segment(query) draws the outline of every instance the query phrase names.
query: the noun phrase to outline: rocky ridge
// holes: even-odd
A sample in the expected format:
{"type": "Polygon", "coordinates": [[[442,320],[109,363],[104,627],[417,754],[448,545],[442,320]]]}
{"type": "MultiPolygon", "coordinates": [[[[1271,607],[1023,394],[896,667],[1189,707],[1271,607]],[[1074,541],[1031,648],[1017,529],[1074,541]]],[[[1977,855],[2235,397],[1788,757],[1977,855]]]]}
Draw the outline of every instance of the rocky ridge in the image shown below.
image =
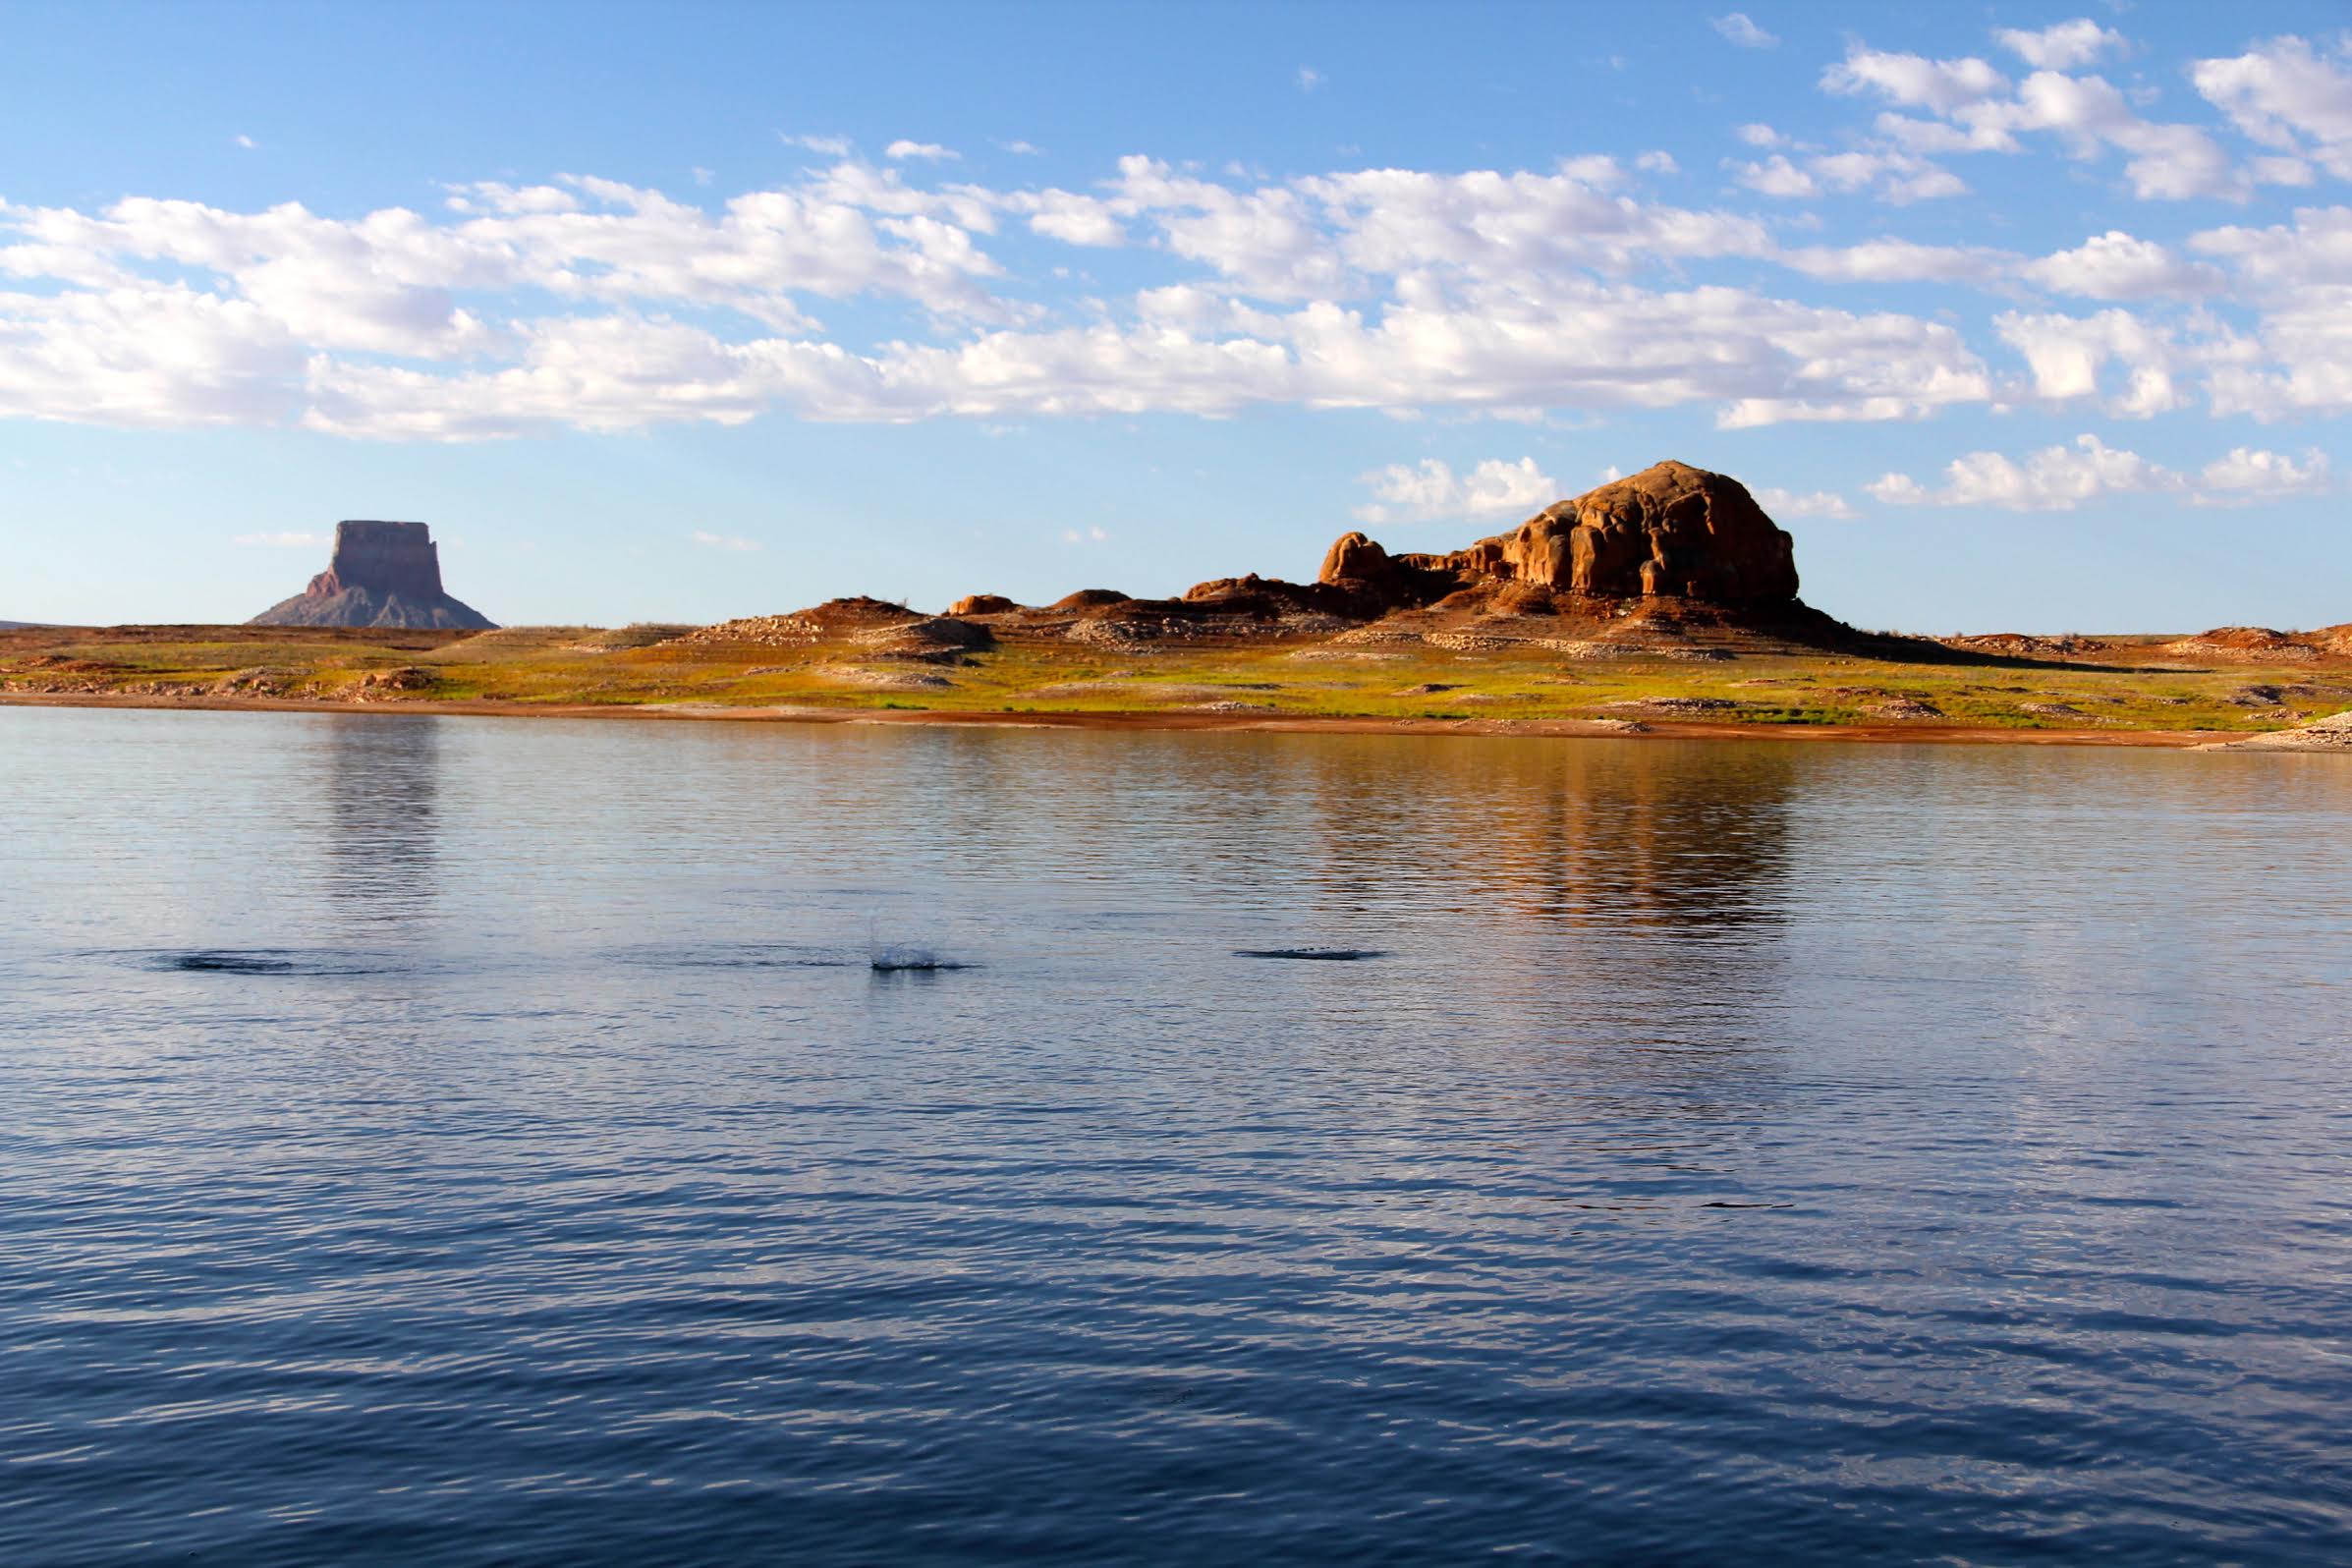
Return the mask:
{"type": "Polygon", "coordinates": [[[1860,636],[1802,604],[1791,540],[1736,479],[1670,460],[1547,508],[1513,530],[1445,554],[1392,553],[1361,532],[1345,534],[1329,548],[1316,582],[1300,583],[1251,574],[1203,582],[1174,599],[1140,599],[1106,588],[1082,589],[1044,606],[1023,606],[1000,594],[977,593],[955,601],[948,613],[1009,634],[1055,637],[1111,650],[1143,652],[1217,640],[1306,639],[1422,643],[1460,650],[1531,645],[1584,659],[1643,654],[1703,658],[1733,656],[1723,644],[1763,632],[1807,646],[1860,636]]]}

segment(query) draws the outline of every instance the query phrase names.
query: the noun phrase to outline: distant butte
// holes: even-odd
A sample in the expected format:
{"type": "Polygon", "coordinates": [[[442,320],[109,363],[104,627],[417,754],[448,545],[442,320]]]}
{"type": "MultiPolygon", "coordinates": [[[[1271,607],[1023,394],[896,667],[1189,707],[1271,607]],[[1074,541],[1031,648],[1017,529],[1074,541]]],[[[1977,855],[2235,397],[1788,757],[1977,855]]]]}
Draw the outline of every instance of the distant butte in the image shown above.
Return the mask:
{"type": "Polygon", "coordinates": [[[422,629],[492,629],[496,624],[443,590],[435,545],[424,523],[358,520],[339,522],[329,570],[311,579],[304,592],[266,609],[248,624],[422,629]]]}

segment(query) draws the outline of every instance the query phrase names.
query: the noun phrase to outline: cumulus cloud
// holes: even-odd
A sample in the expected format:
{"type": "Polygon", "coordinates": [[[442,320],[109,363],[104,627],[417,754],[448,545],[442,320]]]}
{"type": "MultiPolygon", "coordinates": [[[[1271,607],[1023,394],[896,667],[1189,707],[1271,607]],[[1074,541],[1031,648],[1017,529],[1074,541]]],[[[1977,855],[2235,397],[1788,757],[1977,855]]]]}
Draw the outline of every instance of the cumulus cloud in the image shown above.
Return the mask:
{"type": "Polygon", "coordinates": [[[785,142],[828,157],[843,158],[851,154],[853,144],[847,137],[824,135],[787,135],[781,137],[785,142]]]}
{"type": "Polygon", "coordinates": [[[1865,194],[1896,205],[1965,194],[1968,186],[1953,174],[1891,138],[1876,138],[1837,151],[1792,141],[1768,125],[1758,123],[1740,126],[1735,133],[1746,144],[1762,149],[1779,149],[1761,161],[1725,160],[1725,167],[1740,185],[1761,195],[1785,199],[1812,199],[1827,194],[1865,194]]]}
{"type": "Polygon", "coordinates": [[[2052,253],[2021,268],[2024,277],[2056,292],[2102,299],[2199,296],[2217,292],[2226,282],[2218,267],[2178,258],[2165,246],[2111,230],[2075,249],[2052,253]]]}
{"type": "Polygon", "coordinates": [[[1417,466],[1391,465],[1361,476],[1376,499],[1355,509],[1354,516],[1369,524],[1490,519],[1528,516],[1561,497],[1559,483],[1541,472],[1533,456],[1513,461],[1485,459],[1466,474],[1458,474],[1442,460],[1425,459],[1417,466]]]}
{"type": "Polygon", "coordinates": [[[1988,283],[2012,271],[2020,260],[2012,253],[1988,248],[1923,245],[1889,238],[1846,247],[1811,247],[1788,250],[1776,257],[1782,264],[1814,277],[1862,282],[1928,281],[1988,283]]]}
{"type": "Polygon", "coordinates": [[[1326,79],[1320,71],[1312,67],[1300,66],[1295,75],[1295,84],[1301,92],[1311,93],[1321,87],[1325,83],[1326,79]]]}
{"type": "Polygon", "coordinates": [[[2118,308],[2082,317],[2051,313],[2007,312],[1995,318],[1996,332],[2025,358],[2031,378],[2027,393],[2035,399],[2057,402],[2107,395],[2109,412],[2126,417],[2147,418],[2178,408],[2186,402],[2174,377],[2185,357],[2170,328],[2152,324],[2118,308]],[[2121,386],[2114,385],[2105,373],[2111,364],[2125,372],[2121,386]]]}
{"type": "Polygon", "coordinates": [[[2206,380],[2212,411],[2218,415],[2246,414],[2262,420],[2352,412],[2352,207],[2297,209],[2292,223],[2258,228],[2230,226],[2192,235],[2188,247],[2229,268],[2235,294],[2262,308],[2250,333],[2216,333],[2206,380]]]}
{"type": "Polygon", "coordinates": [[[1932,490],[1906,475],[1890,473],[1865,485],[1869,493],[1883,502],[1902,505],[1986,506],[2018,511],[2075,509],[2086,502],[2107,495],[2181,488],[2181,477],[2133,452],[2107,447],[2094,435],[2083,434],[2071,445],[2056,445],[2032,453],[2022,464],[1992,450],[1971,452],[1953,460],[1945,470],[1946,483],[1932,490]]]}
{"type": "Polygon", "coordinates": [[[1824,490],[1801,493],[1773,487],[1760,487],[1751,492],[1766,513],[1776,518],[1818,518],[1835,520],[1851,520],[1859,515],[1850,502],[1839,492],[1824,490]]]}
{"type": "Polygon", "coordinates": [[[1767,159],[1758,162],[1731,162],[1727,165],[1740,185],[1760,195],[1786,199],[1810,199],[1820,195],[1820,185],[1813,176],[1793,163],[1787,156],[1775,153],[1767,159]]]}
{"type": "Polygon", "coordinates": [[[2330,461],[2317,449],[2307,450],[2301,463],[2280,453],[2239,446],[2204,468],[2199,477],[2197,499],[2205,504],[2233,505],[2279,497],[2324,493],[2331,485],[2330,461]]]}
{"type": "Polygon", "coordinates": [[[2094,63],[2103,54],[2122,50],[2126,42],[2122,34],[2083,17],[2037,30],[2019,29],[1998,29],[1994,36],[2003,46],[2035,68],[2065,71],[2094,63]]]}
{"type": "Polygon", "coordinates": [[[720,534],[702,531],[695,531],[690,535],[691,541],[697,546],[732,552],[748,552],[759,550],[760,546],[756,541],[738,535],[720,534]]]}
{"type": "Polygon", "coordinates": [[[1946,465],[1943,485],[1932,488],[1901,473],[1888,473],[1865,487],[1881,502],[1900,505],[1978,506],[2016,511],[2065,511],[2119,494],[2172,494],[2196,504],[2234,505],[2324,492],[2330,482],[2327,458],[2313,450],[2300,462],[2276,452],[2239,447],[2193,476],[2175,472],[2128,450],[2108,447],[2093,434],[2082,434],[2069,445],[2056,445],[2031,453],[2021,462],[1992,451],[1970,452],[1946,465]]]}
{"type": "Polygon", "coordinates": [[[1725,39],[1738,46],[1748,48],[1769,48],[1778,45],[1778,38],[1759,26],[1744,13],[1734,12],[1712,20],[1713,28],[1725,39]]]}
{"type": "Polygon", "coordinates": [[[884,149],[885,158],[896,161],[913,159],[937,162],[961,160],[961,153],[942,144],[902,139],[890,142],[884,149]]]}
{"type": "Polygon", "coordinates": [[[1874,94],[1899,106],[1927,108],[1947,115],[2007,90],[2010,81],[1985,60],[1971,56],[1937,61],[1914,54],[1876,51],[1856,41],[1844,60],[1825,69],[1820,83],[1829,92],[1849,95],[1874,94]]]}
{"type": "MultiPolygon", "coordinates": [[[[2291,155],[2279,168],[2289,177],[2304,157],[2319,162],[2338,179],[2352,179],[2352,39],[2340,40],[2332,56],[2324,55],[2301,38],[2281,37],[2254,47],[2240,56],[2201,60],[2191,68],[2191,80],[2199,93],[2223,110],[2244,135],[2291,155]]],[[[2287,177],[2276,183],[2303,183],[2287,177]]]]}
{"type": "MultiPolygon", "coordinates": [[[[1891,238],[1790,248],[1748,212],[1645,200],[1625,164],[1588,154],[1536,170],[1358,169],[1278,179],[1245,168],[1215,179],[1138,155],[1083,189],[989,187],[847,157],[773,188],[691,200],[588,175],[452,188],[442,210],[324,216],[293,202],[251,211],[140,196],[89,210],[0,204],[0,415],[127,425],[293,424],[364,438],[450,440],[783,416],[842,421],[1234,412],[1266,405],[1485,414],[1708,407],[1722,425],[1921,418],[1957,405],[2098,398],[2112,412],[2147,416],[2185,406],[2202,381],[2215,408],[2270,418],[2352,406],[2352,319],[2341,292],[2352,230],[2345,208],[2306,208],[2291,227],[2213,229],[2170,245],[2114,230],[2043,257],[1891,238]],[[1953,281],[2116,302],[2206,299],[2261,304],[2253,324],[2015,309],[1985,325],[1838,304],[1840,287],[1953,281]],[[1130,251],[1133,292],[1096,298],[1064,280],[1086,250],[1130,251]],[[1802,297],[1681,276],[1684,262],[1775,261],[1802,297]],[[1996,373],[1970,341],[1978,333],[2023,370],[1996,373]],[[827,308],[854,300],[856,333],[827,329],[827,308]]],[[[1793,148],[1774,156],[1818,192],[1900,177],[1885,151],[1793,148]]]]}
{"type": "Polygon", "coordinates": [[[1874,97],[1889,106],[1874,126],[1881,140],[1916,154],[2021,152],[2029,136],[2047,135],[2071,157],[2088,162],[2110,150],[2123,154],[2123,175],[2137,197],[2155,200],[2212,198],[2246,201],[2261,185],[2306,185],[2311,177],[2302,154],[2324,155],[2337,122],[2338,90],[2349,82],[2298,40],[2285,40],[2236,59],[2199,62],[2192,75],[2201,91],[2230,112],[2243,129],[2285,152],[2240,161],[2199,126],[2145,120],[2126,93],[2100,76],[2068,74],[2122,44],[2121,36],[2080,19],[2036,32],[2008,29],[1997,36],[2035,70],[2017,83],[1978,56],[1933,59],[1852,44],[1845,59],[1824,71],[1820,84],[1830,93],[1874,97]]]}

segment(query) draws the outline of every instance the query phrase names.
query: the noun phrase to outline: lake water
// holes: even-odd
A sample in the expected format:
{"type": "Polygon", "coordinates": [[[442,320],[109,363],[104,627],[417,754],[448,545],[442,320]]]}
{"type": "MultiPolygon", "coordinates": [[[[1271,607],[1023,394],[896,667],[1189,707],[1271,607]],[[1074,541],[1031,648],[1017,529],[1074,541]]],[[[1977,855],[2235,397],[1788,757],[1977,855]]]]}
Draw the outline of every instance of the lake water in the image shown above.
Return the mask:
{"type": "Polygon", "coordinates": [[[1186,734],[12,709],[0,726],[0,1562],[37,1564],[1350,1561],[2314,1563],[2352,1551],[2352,758],[2106,750],[1186,734]],[[917,948],[967,968],[876,973],[871,955],[917,948]],[[1236,956],[1290,947],[1369,950],[1355,962],[1236,956]]]}

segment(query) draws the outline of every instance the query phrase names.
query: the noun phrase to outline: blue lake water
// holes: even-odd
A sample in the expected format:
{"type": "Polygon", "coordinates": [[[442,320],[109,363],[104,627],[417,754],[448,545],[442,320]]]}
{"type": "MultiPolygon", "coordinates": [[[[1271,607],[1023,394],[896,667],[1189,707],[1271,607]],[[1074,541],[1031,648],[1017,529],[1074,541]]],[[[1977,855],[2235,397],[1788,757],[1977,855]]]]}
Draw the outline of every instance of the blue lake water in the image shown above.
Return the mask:
{"type": "Polygon", "coordinates": [[[1425,1562],[1429,1561],[2316,1563],[2352,1552],[2352,758],[2103,750],[1183,734],[12,709],[0,726],[0,1563],[1425,1562]],[[1363,950],[1353,963],[1238,956],[1293,948],[1363,950]],[[884,949],[967,967],[876,973],[884,949]]]}

